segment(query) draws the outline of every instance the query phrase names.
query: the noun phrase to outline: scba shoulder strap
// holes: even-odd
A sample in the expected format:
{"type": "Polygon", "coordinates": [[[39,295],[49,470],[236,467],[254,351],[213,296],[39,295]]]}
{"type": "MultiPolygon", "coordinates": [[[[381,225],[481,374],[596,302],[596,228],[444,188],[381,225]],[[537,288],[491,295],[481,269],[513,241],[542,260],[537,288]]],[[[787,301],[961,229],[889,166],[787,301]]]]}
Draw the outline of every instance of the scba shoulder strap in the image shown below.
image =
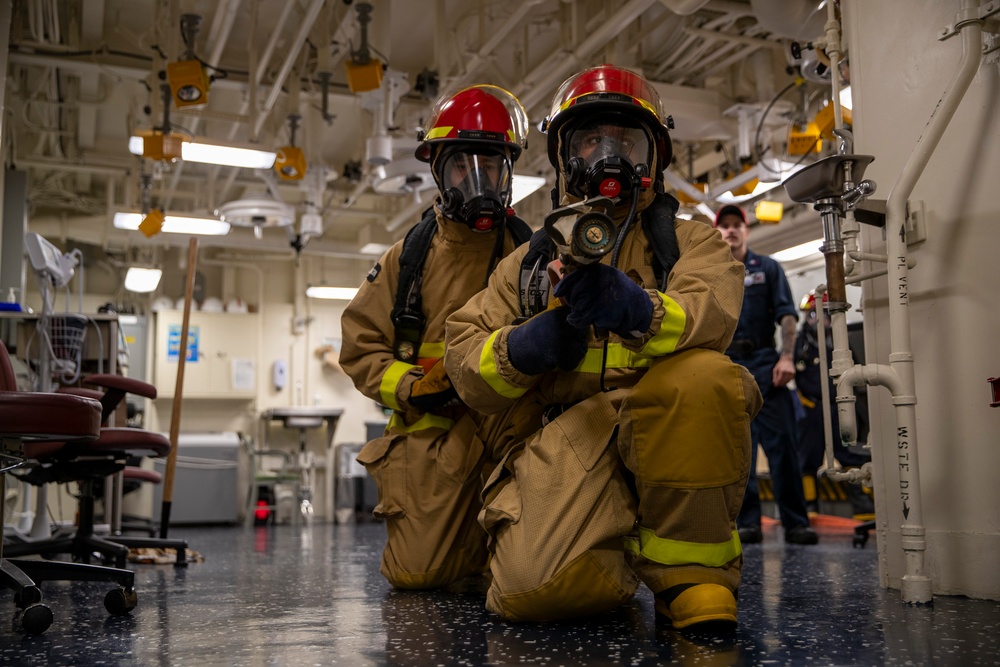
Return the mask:
{"type": "MultiPolygon", "coordinates": [[[[436,215],[433,206],[424,211],[420,221],[406,233],[400,257],[400,269],[395,302],[391,317],[393,323],[395,340],[393,345],[394,355],[397,360],[412,364],[416,363],[426,319],[422,308],[421,285],[424,266],[433,237],[437,230],[436,215]]],[[[499,226],[497,242],[488,267],[487,278],[503,254],[503,240],[506,231],[518,247],[532,236],[530,227],[518,217],[511,215],[499,226]]]]}
{"type": "MultiPolygon", "coordinates": [[[[658,289],[665,292],[668,277],[680,254],[675,227],[676,213],[679,207],[678,200],[667,194],[660,194],[642,214],[642,227],[654,253],[653,267],[658,289]]],[[[547,306],[550,283],[546,268],[549,262],[556,257],[556,246],[543,229],[531,236],[529,248],[521,263],[520,278],[520,292],[521,316],[515,322],[521,322],[543,311],[547,306]]]]}

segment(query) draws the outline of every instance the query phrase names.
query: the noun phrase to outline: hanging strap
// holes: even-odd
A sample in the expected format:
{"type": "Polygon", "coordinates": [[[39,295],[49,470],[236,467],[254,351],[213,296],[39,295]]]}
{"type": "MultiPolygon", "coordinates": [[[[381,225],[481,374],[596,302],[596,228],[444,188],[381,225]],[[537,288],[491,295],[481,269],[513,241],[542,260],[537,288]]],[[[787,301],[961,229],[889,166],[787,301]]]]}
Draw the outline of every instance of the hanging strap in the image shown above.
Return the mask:
{"type": "Polygon", "coordinates": [[[400,258],[400,270],[395,302],[391,317],[393,323],[395,339],[393,345],[394,355],[396,359],[405,363],[416,364],[422,333],[426,324],[426,318],[422,309],[422,300],[420,290],[423,266],[433,237],[437,230],[436,216],[432,206],[424,212],[420,221],[406,233],[400,258]]]}

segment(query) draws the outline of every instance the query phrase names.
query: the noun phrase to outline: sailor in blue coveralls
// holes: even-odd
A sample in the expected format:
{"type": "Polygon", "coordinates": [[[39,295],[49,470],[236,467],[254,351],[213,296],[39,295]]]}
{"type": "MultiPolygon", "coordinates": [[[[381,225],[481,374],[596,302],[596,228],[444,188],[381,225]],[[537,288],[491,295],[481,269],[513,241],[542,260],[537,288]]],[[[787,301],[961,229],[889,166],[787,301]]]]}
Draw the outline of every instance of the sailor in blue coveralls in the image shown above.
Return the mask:
{"type": "MultiPolygon", "coordinates": [[[[776,502],[787,543],[816,544],[819,537],[809,526],[797,449],[796,421],[792,394],[787,385],[795,376],[793,355],[798,317],[786,277],[780,265],[768,256],[752,253],[747,246],[749,231],[745,212],[738,206],[726,205],[717,212],[715,225],[731,248],[734,257],[744,262],[746,273],[743,306],[737,329],[726,355],[752,372],[764,399],[763,406],[751,424],[752,441],[762,447],[767,458],[776,502]],[[780,325],[782,332],[781,353],[775,347],[775,325],[780,325]]],[[[756,473],[757,446],[752,449],[750,476],[737,524],[742,543],[762,542],[760,501],[756,473]]]]}

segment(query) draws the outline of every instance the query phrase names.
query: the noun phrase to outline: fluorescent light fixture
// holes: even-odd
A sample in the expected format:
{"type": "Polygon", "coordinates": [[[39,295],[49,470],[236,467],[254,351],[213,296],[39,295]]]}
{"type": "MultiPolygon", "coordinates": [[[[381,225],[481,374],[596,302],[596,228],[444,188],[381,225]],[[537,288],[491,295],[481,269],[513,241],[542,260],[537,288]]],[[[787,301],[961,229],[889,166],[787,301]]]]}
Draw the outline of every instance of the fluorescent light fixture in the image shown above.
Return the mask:
{"type": "Polygon", "coordinates": [[[182,147],[182,160],[251,169],[272,169],[276,158],[276,152],[206,142],[202,140],[196,142],[183,142],[182,147]]]}
{"type": "MultiPolygon", "coordinates": [[[[200,138],[196,140],[184,141],[181,146],[181,160],[251,169],[271,169],[276,159],[276,152],[212,141],[200,138]]],[[[133,135],[129,141],[129,150],[133,155],[143,155],[144,138],[140,135],[133,135]]]]}
{"type": "Polygon", "coordinates": [[[126,276],[124,285],[126,290],[139,293],[146,293],[154,291],[158,285],[162,274],[162,270],[158,269],[137,267],[133,266],[128,269],[126,276]]]}
{"type": "Polygon", "coordinates": [[[840,89],[839,94],[839,98],[841,106],[851,110],[853,107],[852,91],[851,86],[847,86],[840,89]]]}
{"type": "Polygon", "coordinates": [[[359,253],[366,255],[380,256],[390,249],[390,245],[381,243],[369,242],[359,248],[359,253]]]}
{"type": "Polygon", "coordinates": [[[824,239],[816,239],[769,255],[778,262],[788,262],[804,258],[814,254],[820,254],[819,249],[824,239]]]}
{"type": "Polygon", "coordinates": [[[545,185],[546,179],[538,176],[533,176],[519,175],[515,174],[513,177],[511,206],[524,199],[545,185]]]}
{"type": "MultiPolygon", "coordinates": [[[[223,235],[228,234],[231,224],[212,218],[197,217],[171,214],[167,214],[161,231],[169,233],[206,235],[223,235]]],[[[143,217],[142,213],[132,212],[118,212],[114,214],[113,223],[115,228],[129,230],[138,230],[143,217]]]]}
{"type": "Polygon", "coordinates": [[[311,298],[344,300],[351,301],[357,294],[358,288],[323,286],[317,285],[307,287],[306,296],[311,298]]]}

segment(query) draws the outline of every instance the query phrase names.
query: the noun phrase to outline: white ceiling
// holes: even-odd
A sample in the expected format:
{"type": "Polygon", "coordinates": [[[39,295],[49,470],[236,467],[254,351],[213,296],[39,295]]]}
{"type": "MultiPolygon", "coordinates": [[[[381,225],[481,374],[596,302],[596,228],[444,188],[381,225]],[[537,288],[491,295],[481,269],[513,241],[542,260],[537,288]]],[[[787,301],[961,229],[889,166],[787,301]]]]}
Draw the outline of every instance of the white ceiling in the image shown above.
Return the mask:
{"type": "MultiPolygon", "coordinates": [[[[407,156],[435,95],[416,90],[421,73],[434,72],[441,90],[483,81],[509,88],[525,104],[533,127],[545,117],[550,98],[564,78],[588,65],[609,62],[638,69],[659,86],[668,112],[674,116],[675,170],[681,177],[724,181],[727,161],[735,162],[739,137],[733,107],[744,104],[760,113],[790,81],[790,42],[819,39],[825,15],[816,1],[660,0],[478,0],[374,0],[368,40],[373,55],[389,66],[380,91],[351,94],[344,66],[360,43],[357,2],[333,0],[14,0],[7,74],[4,155],[8,166],[28,171],[32,228],[111,249],[131,245],[184,243],[163,234],[151,240],[112,228],[111,213],[123,207],[139,207],[139,173],[153,174],[153,200],[173,211],[210,212],[223,203],[267,191],[266,182],[250,171],[185,163],[151,164],[127,153],[127,139],[133,131],[162,123],[163,112],[157,91],[166,61],[182,60],[181,14],[201,15],[195,55],[227,73],[211,85],[208,104],[193,111],[171,109],[171,122],[200,136],[279,147],[288,143],[288,114],[303,117],[296,138],[312,171],[327,169],[322,205],[323,237],[312,240],[304,252],[350,257],[366,242],[399,239],[434,192],[385,195],[371,189],[375,170],[366,161],[366,138],[385,132],[401,147],[396,158],[407,156]],[[321,74],[329,71],[328,122],[322,118],[321,74]],[[395,81],[405,94],[386,96],[386,81],[395,81]],[[360,180],[345,177],[350,163],[360,166],[360,180]]],[[[781,153],[791,114],[806,102],[812,112],[828,92],[818,81],[781,98],[762,125],[762,145],[781,153]]],[[[204,238],[203,247],[289,251],[287,230],[268,227],[258,238],[242,227],[223,237],[204,238]]],[[[552,178],[544,149],[545,137],[533,129],[517,171],[552,178]]],[[[529,220],[540,220],[549,207],[547,187],[518,207],[529,220]]],[[[277,186],[282,199],[303,212],[306,193],[300,182],[281,182],[277,186]]]]}

